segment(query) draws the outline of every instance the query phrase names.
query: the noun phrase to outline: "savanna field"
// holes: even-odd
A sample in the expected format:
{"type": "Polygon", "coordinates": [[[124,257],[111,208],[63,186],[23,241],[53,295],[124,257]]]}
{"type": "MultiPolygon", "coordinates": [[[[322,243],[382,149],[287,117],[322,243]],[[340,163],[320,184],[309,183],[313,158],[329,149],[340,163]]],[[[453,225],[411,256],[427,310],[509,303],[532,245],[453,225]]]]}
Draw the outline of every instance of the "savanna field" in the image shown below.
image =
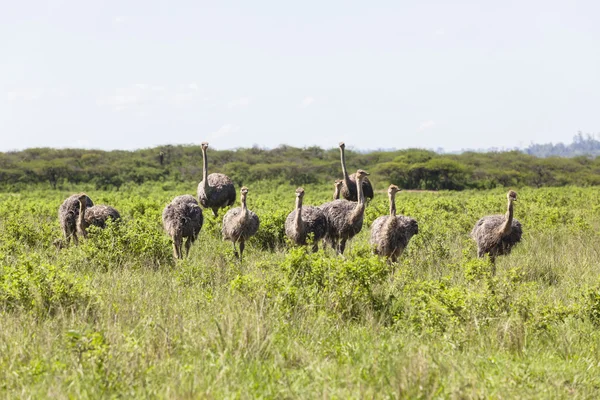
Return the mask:
{"type": "MultiPolygon", "coordinates": [[[[124,185],[117,191],[103,191],[79,186],[63,190],[35,190],[0,194],[0,392],[3,398],[256,398],[597,398],[600,391],[600,187],[516,188],[515,216],[523,226],[523,239],[510,255],[499,257],[495,276],[488,259],[476,259],[476,245],[468,235],[476,221],[484,215],[505,213],[507,189],[449,192],[399,192],[395,199],[399,214],[415,217],[420,227],[396,265],[374,256],[368,241],[370,224],[376,217],[389,213],[385,183],[376,183],[376,195],[366,208],[363,231],[349,243],[342,258],[329,248],[315,253],[289,245],[284,236],[284,220],[294,206],[296,186],[263,182],[249,185],[248,206],[262,220],[258,233],[247,243],[243,263],[234,258],[231,243],[221,240],[221,220],[204,211],[204,226],[188,258],[174,262],[170,239],[162,229],[161,212],[176,194],[195,194],[195,185],[165,184],[124,185]],[[61,234],[56,210],[68,195],[84,190],[98,204],[109,204],[120,210],[122,222],[93,230],[82,244],[59,250],[52,244],[61,234]]],[[[332,185],[306,185],[305,205],[320,205],[331,198],[332,185]]]]}

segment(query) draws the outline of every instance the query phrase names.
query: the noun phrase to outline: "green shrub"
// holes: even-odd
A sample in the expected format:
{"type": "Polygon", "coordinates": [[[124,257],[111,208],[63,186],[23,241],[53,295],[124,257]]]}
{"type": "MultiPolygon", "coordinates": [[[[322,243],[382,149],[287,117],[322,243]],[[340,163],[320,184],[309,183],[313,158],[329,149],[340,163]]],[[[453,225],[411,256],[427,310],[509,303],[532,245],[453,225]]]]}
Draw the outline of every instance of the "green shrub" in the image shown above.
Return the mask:
{"type": "Polygon", "coordinates": [[[85,280],[70,273],[65,268],[50,264],[36,255],[21,257],[11,264],[1,263],[0,268],[0,303],[2,307],[11,310],[23,309],[39,313],[53,313],[62,308],[84,307],[94,307],[97,298],[85,280]]]}

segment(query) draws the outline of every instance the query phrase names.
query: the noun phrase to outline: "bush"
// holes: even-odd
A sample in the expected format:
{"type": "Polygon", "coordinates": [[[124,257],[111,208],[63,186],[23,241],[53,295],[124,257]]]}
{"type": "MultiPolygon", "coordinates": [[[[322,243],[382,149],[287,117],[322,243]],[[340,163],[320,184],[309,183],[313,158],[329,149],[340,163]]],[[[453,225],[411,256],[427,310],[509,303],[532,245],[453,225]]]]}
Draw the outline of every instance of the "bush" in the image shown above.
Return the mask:
{"type": "Polygon", "coordinates": [[[3,308],[10,310],[23,309],[38,313],[53,313],[62,308],[71,308],[78,307],[85,308],[93,306],[97,300],[95,295],[86,282],[74,276],[65,269],[41,260],[38,255],[21,257],[12,265],[3,263],[0,267],[0,303],[3,308]]]}

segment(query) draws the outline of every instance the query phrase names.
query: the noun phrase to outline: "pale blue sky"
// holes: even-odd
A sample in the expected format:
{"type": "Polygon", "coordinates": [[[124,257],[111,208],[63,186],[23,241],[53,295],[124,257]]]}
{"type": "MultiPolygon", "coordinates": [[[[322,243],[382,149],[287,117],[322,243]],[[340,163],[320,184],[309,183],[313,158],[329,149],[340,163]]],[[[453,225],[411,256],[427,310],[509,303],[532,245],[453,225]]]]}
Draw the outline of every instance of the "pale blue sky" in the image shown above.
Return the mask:
{"type": "Polygon", "coordinates": [[[422,147],[447,149],[527,146],[531,142],[569,141],[577,131],[600,133],[600,2],[596,1],[317,1],[288,2],[282,1],[31,1],[3,1],[0,10],[0,151],[44,146],[113,149],[134,149],[166,144],[199,143],[206,140],[215,148],[288,145],[334,147],[341,139],[356,149],[422,147]]]}

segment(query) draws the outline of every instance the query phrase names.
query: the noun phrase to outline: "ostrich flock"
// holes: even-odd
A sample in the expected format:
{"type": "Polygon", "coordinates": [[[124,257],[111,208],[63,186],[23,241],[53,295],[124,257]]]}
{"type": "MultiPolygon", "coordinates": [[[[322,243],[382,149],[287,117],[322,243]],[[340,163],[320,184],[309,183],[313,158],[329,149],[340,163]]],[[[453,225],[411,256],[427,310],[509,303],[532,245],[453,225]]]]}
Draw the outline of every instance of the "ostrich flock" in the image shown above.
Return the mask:
{"type": "MultiPolygon", "coordinates": [[[[359,169],[349,176],[345,163],[345,143],[339,143],[343,180],[335,180],[333,200],[319,206],[303,206],[305,190],[299,187],[295,192],[296,200],[295,209],[288,214],[285,223],[285,233],[294,244],[303,246],[311,242],[313,251],[317,251],[319,241],[329,245],[339,254],[344,254],[346,242],[362,231],[366,199],[373,199],[374,192],[366,171],[359,169]]],[[[174,259],[184,258],[182,247],[184,239],[186,256],[200,232],[204,220],[202,208],[211,209],[214,217],[218,217],[219,209],[234,205],[236,198],[236,191],[232,180],[226,175],[219,173],[208,174],[207,143],[201,145],[203,158],[203,178],[197,188],[198,200],[189,194],[177,196],[164,208],[162,215],[163,227],[172,240],[174,259]]],[[[478,246],[478,258],[488,254],[493,265],[497,256],[509,254],[513,246],[520,242],[522,234],[521,224],[513,217],[513,204],[517,199],[517,193],[511,190],[507,193],[508,205],[506,214],[485,216],[476,223],[471,233],[478,246]]],[[[389,214],[378,217],[371,225],[370,242],[376,255],[385,257],[391,262],[395,262],[407,246],[412,236],[418,233],[418,222],[409,216],[396,215],[395,196],[401,190],[393,184],[388,187],[389,214]]],[[[94,205],[92,200],[84,193],[69,196],[59,207],[58,214],[66,245],[72,240],[78,245],[78,235],[85,239],[90,224],[104,229],[107,219],[118,220],[120,216],[118,210],[106,205],[94,205]]],[[[223,240],[232,241],[235,256],[242,260],[246,240],[255,235],[259,228],[260,221],[258,216],[247,208],[246,202],[249,189],[243,186],[240,190],[241,207],[230,208],[223,217],[222,228],[223,240]],[[239,254],[235,244],[239,243],[239,254]]]]}

